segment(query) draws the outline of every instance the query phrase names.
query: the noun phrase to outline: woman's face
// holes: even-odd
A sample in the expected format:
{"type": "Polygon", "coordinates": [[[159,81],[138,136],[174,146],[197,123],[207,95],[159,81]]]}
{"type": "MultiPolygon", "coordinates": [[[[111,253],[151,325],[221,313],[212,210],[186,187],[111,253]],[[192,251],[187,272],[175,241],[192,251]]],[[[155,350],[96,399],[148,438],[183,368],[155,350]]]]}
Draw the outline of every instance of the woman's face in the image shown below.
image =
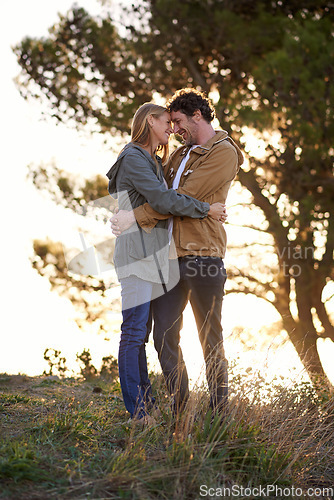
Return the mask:
{"type": "Polygon", "coordinates": [[[174,132],[173,131],[171,124],[170,114],[167,111],[158,117],[152,116],[151,139],[158,142],[158,145],[165,145],[168,143],[170,134],[174,132]]]}

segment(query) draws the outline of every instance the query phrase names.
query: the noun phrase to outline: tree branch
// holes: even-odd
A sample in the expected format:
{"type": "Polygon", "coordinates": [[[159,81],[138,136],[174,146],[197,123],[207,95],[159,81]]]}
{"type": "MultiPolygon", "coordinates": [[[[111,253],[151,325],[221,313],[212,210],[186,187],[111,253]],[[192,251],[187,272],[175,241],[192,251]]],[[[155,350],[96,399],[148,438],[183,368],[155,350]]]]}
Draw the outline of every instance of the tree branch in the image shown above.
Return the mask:
{"type": "MultiPolygon", "coordinates": [[[[228,273],[228,277],[230,280],[230,277],[235,278],[239,278],[248,280],[251,283],[253,283],[258,286],[262,288],[265,292],[269,292],[271,291],[275,293],[275,291],[273,290],[271,282],[263,282],[251,275],[238,272],[233,272],[233,269],[230,269],[228,273]]],[[[248,288],[246,285],[242,285],[245,289],[248,288]]],[[[266,298],[263,296],[261,296],[261,298],[266,298]]]]}
{"type": "Polygon", "coordinates": [[[242,184],[252,193],[254,199],[254,203],[263,210],[264,213],[269,224],[268,230],[274,238],[277,246],[281,247],[282,243],[287,241],[288,230],[282,226],[281,220],[275,206],[270,203],[268,199],[262,194],[261,189],[256,178],[254,170],[245,171],[241,169],[238,174],[238,178],[242,184]]]}
{"type": "Polygon", "coordinates": [[[250,229],[261,232],[268,234],[268,230],[259,228],[255,226],[251,225],[245,225],[235,224],[227,222],[225,224],[230,226],[243,228],[250,229]]]}
{"type": "Polygon", "coordinates": [[[271,300],[264,296],[260,293],[248,287],[244,287],[242,290],[238,289],[229,289],[225,290],[225,295],[228,295],[233,293],[240,294],[250,294],[255,296],[259,298],[264,300],[274,307],[275,307],[275,304],[271,300]]]}
{"type": "Polygon", "coordinates": [[[242,249],[254,246],[258,246],[269,247],[274,248],[274,245],[269,243],[255,242],[251,243],[247,243],[240,245],[229,245],[229,249],[242,249]]]}

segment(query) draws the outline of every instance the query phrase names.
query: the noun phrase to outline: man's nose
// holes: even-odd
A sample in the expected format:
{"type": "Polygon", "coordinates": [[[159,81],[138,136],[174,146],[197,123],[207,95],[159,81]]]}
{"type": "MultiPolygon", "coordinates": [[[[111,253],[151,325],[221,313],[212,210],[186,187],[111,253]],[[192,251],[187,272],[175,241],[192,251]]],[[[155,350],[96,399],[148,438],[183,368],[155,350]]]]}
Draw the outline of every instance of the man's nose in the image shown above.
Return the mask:
{"type": "Polygon", "coordinates": [[[176,134],[179,129],[178,125],[176,124],[174,124],[172,125],[173,133],[176,134]]]}

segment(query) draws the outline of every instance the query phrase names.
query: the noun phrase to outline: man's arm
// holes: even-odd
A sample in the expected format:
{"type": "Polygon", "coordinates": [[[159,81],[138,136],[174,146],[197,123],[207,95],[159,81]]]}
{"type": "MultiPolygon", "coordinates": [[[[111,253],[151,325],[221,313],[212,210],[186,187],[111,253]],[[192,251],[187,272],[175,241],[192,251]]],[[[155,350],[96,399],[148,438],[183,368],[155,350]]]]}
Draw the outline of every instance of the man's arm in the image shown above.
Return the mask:
{"type": "Polygon", "coordinates": [[[135,190],[141,194],[155,210],[167,215],[167,219],[171,215],[182,215],[194,218],[202,218],[206,217],[210,209],[210,205],[204,201],[200,201],[186,194],[178,194],[175,190],[167,188],[153,173],[148,161],[144,158],[142,159],[136,155],[130,153],[123,158],[122,167],[129,181],[135,190]]]}
{"type": "MultiPolygon", "coordinates": [[[[110,219],[112,231],[115,236],[119,236],[122,232],[130,228],[136,221],[134,211],[123,210],[119,210],[110,219]]],[[[227,217],[226,208],[224,204],[217,202],[210,205],[210,209],[207,215],[222,223],[226,221],[227,217]]],[[[144,228],[146,232],[150,233],[154,225],[152,227],[144,228]]],[[[163,214],[157,213],[159,217],[161,216],[160,220],[162,220],[163,214]]],[[[149,204],[148,207],[151,208],[149,204]]]]}
{"type": "MultiPolygon", "coordinates": [[[[237,151],[231,146],[226,148],[218,148],[212,152],[198,168],[188,175],[182,187],[178,188],[177,192],[181,194],[186,194],[200,200],[207,198],[214,193],[222,186],[232,181],[237,173],[238,167],[237,151]]],[[[134,209],[134,216],[139,225],[147,232],[150,232],[153,227],[157,224],[159,220],[163,220],[169,217],[160,213],[155,210],[147,203],[134,209]]]]}

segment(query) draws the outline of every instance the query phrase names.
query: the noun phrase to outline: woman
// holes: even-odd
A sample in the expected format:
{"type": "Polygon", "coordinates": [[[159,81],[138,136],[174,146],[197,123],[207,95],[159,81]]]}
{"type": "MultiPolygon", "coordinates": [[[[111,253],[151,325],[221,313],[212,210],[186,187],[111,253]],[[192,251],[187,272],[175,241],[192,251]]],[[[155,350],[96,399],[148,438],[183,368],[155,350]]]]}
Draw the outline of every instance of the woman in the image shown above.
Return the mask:
{"type": "MultiPolygon", "coordinates": [[[[123,321],[121,327],[121,335],[118,360],[120,381],[125,405],[132,418],[145,422],[150,421],[149,411],[155,404],[148,375],[145,348],[150,329],[150,302],[154,290],[161,289],[161,296],[166,290],[166,284],[169,271],[168,264],[169,241],[168,230],[168,219],[158,222],[155,229],[148,234],[136,225],[123,233],[116,241],[114,263],[121,286],[123,321]]],[[[167,188],[162,171],[162,163],[167,160],[169,136],[172,132],[170,116],[165,107],[150,103],[146,103],[139,108],[134,116],[131,131],[131,141],[121,152],[116,162],[107,174],[109,181],[109,191],[111,195],[118,195],[119,209],[130,210],[148,201],[153,208],[161,213],[196,218],[212,217],[218,220],[224,215],[224,206],[219,203],[210,205],[167,188]]]]}

